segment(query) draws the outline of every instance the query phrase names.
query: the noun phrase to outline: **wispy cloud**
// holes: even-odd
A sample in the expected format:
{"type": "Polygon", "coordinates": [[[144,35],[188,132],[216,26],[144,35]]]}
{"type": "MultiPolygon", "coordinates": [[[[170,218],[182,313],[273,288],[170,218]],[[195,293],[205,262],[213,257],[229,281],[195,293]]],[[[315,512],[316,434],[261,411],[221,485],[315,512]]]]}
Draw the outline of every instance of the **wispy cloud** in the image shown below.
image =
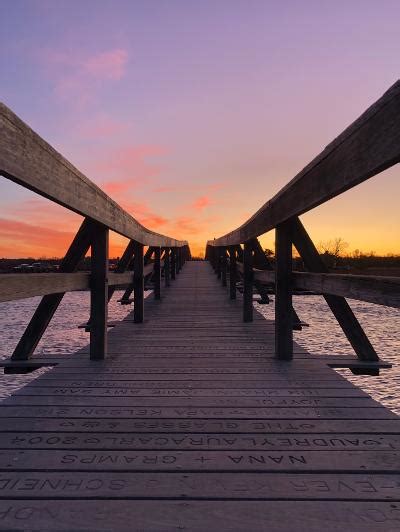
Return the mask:
{"type": "Polygon", "coordinates": [[[147,228],[153,230],[157,230],[162,227],[165,227],[170,221],[166,218],[153,212],[145,202],[134,202],[127,200],[122,200],[118,203],[127,211],[138,221],[147,228]]]}
{"type": "Polygon", "coordinates": [[[166,149],[160,146],[154,145],[142,145],[140,146],[129,146],[115,149],[104,155],[99,154],[92,162],[88,164],[90,175],[101,176],[108,176],[101,184],[102,188],[111,195],[124,193],[130,189],[149,183],[153,179],[160,174],[164,167],[163,164],[152,162],[153,158],[159,158],[166,154],[166,149]]]}
{"type": "Polygon", "coordinates": [[[109,51],[99,53],[88,58],[82,62],[82,67],[88,75],[102,79],[120,80],[124,75],[128,57],[127,51],[122,49],[116,49],[109,51]]]}
{"type": "Polygon", "coordinates": [[[74,237],[74,232],[66,230],[60,230],[50,227],[46,227],[11,219],[0,218],[0,230],[2,237],[0,248],[0,256],[9,256],[11,245],[13,250],[12,256],[39,256],[44,255],[48,256],[63,255],[74,237]]]}
{"type": "Polygon", "coordinates": [[[40,60],[50,78],[53,82],[55,94],[59,99],[81,107],[88,104],[93,98],[97,89],[101,88],[105,81],[119,81],[125,76],[128,59],[128,52],[124,49],[117,48],[86,55],[76,51],[42,50],[39,55],[40,60]]]}
{"type": "Polygon", "coordinates": [[[126,131],[127,127],[127,124],[110,117],[103,113],[104,114],[97,115],[86,120],[79,122],[76,127],[76,132],[82,139],[99,140],[120,134],[126,131]]]}
{"type": "Polygon", "coordinates": [[[204,195],[199,197],[195,199],[191,206],[194,209],[198,211],[202,211],[203,209],[211,204],[211,200],[210,197],[204,195]]]}

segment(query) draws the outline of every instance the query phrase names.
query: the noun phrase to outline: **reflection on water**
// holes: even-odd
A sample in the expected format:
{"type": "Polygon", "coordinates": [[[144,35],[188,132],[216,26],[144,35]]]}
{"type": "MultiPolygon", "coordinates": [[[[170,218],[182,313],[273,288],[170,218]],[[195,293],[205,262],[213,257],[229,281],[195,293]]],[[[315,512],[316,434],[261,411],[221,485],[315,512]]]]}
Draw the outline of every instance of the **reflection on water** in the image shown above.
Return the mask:
{"type": "MultiPolygon", "coordinates": [[[[89,335],[84,329],[79,329],[78,326],[88,321],[90,308],[90,292],[70,292],[65,295],[61,304],[45,333],[36,350],[34,356],[46,354],[53,357],[72,353],[88,343],[89,335]]],[[[21,335],[29,321],[41,298],[32,298],[4,303],[0,303],[0,359],[9,358],[21,335]]],[[[42,369],[27,375],[5,375],[0,373],[0,398],[5,397],[41,374],[48,369],[42,369]]],[[[117,301],[122,295],[123,291],[116,291],[109,305],[109,321],[123,319],[132,309],[132,305],[120,305],[117,301]]]]}
{"type": "MultiPolygon", "coordinates": [[[[337,371],[362,388],[374,398],[400,415],[400,333],[399,329],[400,315],[400,310],[353,300],[347,300],[361,324],[368,337],[381,359],[393,363],[393,368],[381,370],[381,375],[377,377],[367,376],[354,376],[348,369],[341,369],[337,371]]],[[[295,331],[294,338],[298,343],[312,353],[341,355],[345,354],[355,356],[352,348],[345,337],[341,329],[322,296],[294,296],[294,306],[301,320],[307,322],[311,327],[304,327],[302,331],[295,331]]],[[[274,305],[261,305],[255,303],[256,308],[268,319],[274,319],[274,305]]]]}
{"type": "MultiPolygon", "coordinates": [[[[389,370],[382,370],[380,377],[355,376],[348,370],[337,370],[350,380],[361,387],[375,398],[400,415],[400,333],[398,327],[400,315],[400,310],[349,300],[350,304],[375,348],[382,359],[393,363],[394,367],[389,370]]],[[[295,333],[295,340],[311,352],[330,354],[353,354],[352,349],[322,297],[318,296],[294,296],[294,305],[299,316],[304,321],[311,326],[295,333]]],[[[88,333],[77,327],[89,318],[89,292],[73,292],[66,295],[37,349],[36,354],[46,354],[54,356],[72,353],[88,343],[88,333]]],[[[0,359],[8,359],[41,298],[32,298],[14,302],[0,303],[0,359]]],[[[46,370],[46,368],[29,375],[0,375],[0,398],[8,395],[46,370]]],[[[115,292],[109,306],[109,320],[122,320],[133,307],[120,305],[117,301],[123,292],[115,292]]],[[[274,319],[274,305],[259,305],[255,303],[256,308],[268,319],[274,319]]]]}

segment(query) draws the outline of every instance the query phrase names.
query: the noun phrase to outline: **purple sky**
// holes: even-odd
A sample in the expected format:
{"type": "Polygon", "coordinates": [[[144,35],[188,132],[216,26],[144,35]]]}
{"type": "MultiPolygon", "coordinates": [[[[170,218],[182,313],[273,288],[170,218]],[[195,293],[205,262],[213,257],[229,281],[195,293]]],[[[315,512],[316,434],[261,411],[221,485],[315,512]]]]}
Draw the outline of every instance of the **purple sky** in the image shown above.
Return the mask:
{"type": "MultiPolygon", "coordinates": [[[[400,47],[400,1],[391,1],[196,1],[102,1],[0,0],[0,99],[145,225],[161,232],[189,240],[196,253],[210,237],[218,236],[239,225],[276,192],[398,78],[400,47]]],[[[398,200],[400,193],[397,166],[302,217],[316,243],[340,236],[349,243],[349,249],[400,253],[398,200]]],[[[0,256],[35,254],[62,255],[80,219],[9,182],[1,180],[0,256]]],[[[114,253],[119,254],[123,240],[113,239],[114,253]]],[[[265,245],[272,246],[272,235],[262,238],[265,245]]]]}

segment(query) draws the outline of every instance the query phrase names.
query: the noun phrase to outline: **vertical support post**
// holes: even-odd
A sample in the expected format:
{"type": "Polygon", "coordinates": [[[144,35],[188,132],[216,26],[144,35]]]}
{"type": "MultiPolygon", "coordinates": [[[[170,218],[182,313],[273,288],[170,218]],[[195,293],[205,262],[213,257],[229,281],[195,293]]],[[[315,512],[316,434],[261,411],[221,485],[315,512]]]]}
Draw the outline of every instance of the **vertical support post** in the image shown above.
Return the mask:
{"type": "Polygon", "coordinates": [[[165,286],[168,287],[170,286],[170,248],[166,247],[165,249],[164,262],[164,272],[165,286]]]}
{"type": "Polygon", "coordinates": [[[134,243],[134,257],[133,266],[134,270],[133,281],[134,305],[134,323],[142,323],[144,319],[144,245],[136,241],[134,243]]]}
{"type": "Polygon", "coordinates": [[[229,263],[229,272],[230,294],[230,299],[235,300],[236,298],[236,288],[237,274],[236,251],[234,246],[230,246],[229,249],[230,260],[229,263]]]}
{"type": "Polygon", "coordinates": [[[248,241],[244,243],[243,260],[243,322],[253,322],[253,254],[251,242],[248,241]]]}
{"type": "Polygon", "coordinates": [[[292,240],[289,222],[284,222],[276,227],[275,249],[276,265],[276,286],[275,309],[275,354],[277,358],[282,359],[289,360],[293,358],[293,321],[292,298],[292,240]]]}
{"type": "Polygon", "coordinates": [[[184,263],[183,249],[181,246],[179,249],[179,271],[181,271],[183,267],[184,263]]]}
{"type": "Polygon", "coordinates": [[[219,247],[216,247],[216,270],[217,278],[220,279],[221,279],[222,275],[222,264],[221,247],[217,246],[219,247]]]}
{"type": "MultiPolygon", "coordinates": [[[[63,298],[64,293],[53,294],[45,295],[41,300],[13,353],[11,359],[14,360],[28,360],[33,354],[38,344],[63,298]]],[[[95,229],[95,222],[86,218],[83,222],[60,265],[60,272],[66,272],[68,273],[76,271],[79,261],[84,258],[91,244],[93,232],[95,229]]]]}
{"type": "Polygon", "coordinates": [[[155,247],[155,258],[153,274],[154,286],[154,297],[157,301],[161,299],[161,248],[159,247],[155,247]]]}
{"type": "Polygon", "coordinates": [[[225,287],[227,286],[227,253],[225,248],[222,248],[221,263],[221,274],[222,286],[225,287]]]}
{"type": "Polygon", "coordinates": [[[109,232],[108,228],[99,224],[94,231],[91,247],[91,292],[90,345],[90,360],[101,360],[105,358],[107,354],[107,328],[108,306],[108,246],[109,232]]]}
{"type": "Polygon", "coordinates": [[[172,248],[171,249],[171,256],[170,267],[171,279],[174,280],[176,279],[176,247],[172,248]]]}

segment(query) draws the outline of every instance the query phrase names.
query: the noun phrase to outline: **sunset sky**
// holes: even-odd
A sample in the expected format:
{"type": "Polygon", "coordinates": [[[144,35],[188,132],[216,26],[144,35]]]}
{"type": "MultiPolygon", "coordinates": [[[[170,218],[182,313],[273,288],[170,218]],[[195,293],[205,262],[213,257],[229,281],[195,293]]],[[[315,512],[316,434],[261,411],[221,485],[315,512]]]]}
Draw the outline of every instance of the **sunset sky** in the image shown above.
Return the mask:
{"type": "MultiPolygon", "coordinates": [[[[240,225],[399,78],[400,52],[400,0],[315,0],[111,0],[0,0],[0,98],[5,104],[144,225],[162,233],[189,241],[194,254],[204,250],[205,240],[219,236],[240,225]]],[[[400,253],[400,169],[399,165],[301,217],[315,242],[341,237],[349,244],[348,251],[356,249],[381,253],[400,253]]],[[[63,256],[82,218],[0,177],[0,257],[63,256]]],[[[120,237],[112,237],[111,256],[120,255],[127,241],[120,237]]],[[[263,245],[273,247],[273,234],[262,238],[263,245]]]]}

